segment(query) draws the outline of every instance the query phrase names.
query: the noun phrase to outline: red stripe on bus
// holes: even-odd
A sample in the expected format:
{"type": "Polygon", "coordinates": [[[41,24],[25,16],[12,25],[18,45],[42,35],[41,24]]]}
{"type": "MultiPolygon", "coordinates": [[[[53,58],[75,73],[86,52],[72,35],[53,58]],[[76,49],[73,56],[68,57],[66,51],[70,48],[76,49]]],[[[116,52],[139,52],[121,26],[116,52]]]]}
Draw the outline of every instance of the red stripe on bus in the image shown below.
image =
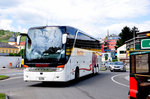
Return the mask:
{"type": "Polygon", "coordinates": [[[90,66],[90,69],[84,68],[80,68],[80,70],[82,70],[91,71],[92,69],[92,64],[90,64],[89,68],[90,66]]]}

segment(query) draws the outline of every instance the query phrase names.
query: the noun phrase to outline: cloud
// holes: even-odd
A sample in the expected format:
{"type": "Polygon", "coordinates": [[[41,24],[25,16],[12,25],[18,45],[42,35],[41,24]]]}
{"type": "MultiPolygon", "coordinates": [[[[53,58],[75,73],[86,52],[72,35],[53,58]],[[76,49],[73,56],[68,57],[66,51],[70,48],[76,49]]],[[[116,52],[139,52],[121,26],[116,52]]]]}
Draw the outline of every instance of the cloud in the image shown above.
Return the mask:
{"type": "MultiPolygon", "coordinates": [[[[141,29],[143,26],[143,30],[146,26],[144,22],[140,22],[140,24],[144,24],[143,25],[139,25],[137,24],[135,20],[142,17],[143,16],[149,15],[149,11],[150,1],[148,0],[102,0],[70,0],[19,0],[11,0],[11,3],[6,2],[1,0],[0,3],[0,18],[1,20],[5,20],[5,19],[14,21],[13,22],[13,24],[11,23],[5,25],[10,27],[15,29],[13,30],[17,30],[21,31],[21,29],[27,30],[29,28],[34,26],[38,26],[45,25],[48,23],[48,25],[70,25],[78,28],[96,37],[101,36],[99,37],[104,36],[108,29],[109,29],[110,33],[120,33],[121,30],[124,26],[133,24],[134,25],[138,25],[141,29]],[[3,3],[5,5],[1,6],[3,3]],[[19,29],[17,28],[20,27],[19,29]]],[[[0,26],[0,28],[6,28],[1,26],[0,26]]]]}
{"type": "Polygon", "coordinates": [[[10,30],[14,30],[14,28],[12,26],[12,20],[3,19],[5,20],[0,20],[0,29],[10,30]]]}
{"type": "Polygon", "coordinates": [[[140,24],[137,24],[137,27],[139,27],[140,32],[146,31],[150,31],[150,21],[146,21],[140,24]]]}
{"type": "Polygon", "coordinates": [[[136,17],[147,14],[148,10],[148,5],[149,7],[150,3],[148,0],[141,0],[143,1],[139,0],[120,0],[122,1],[114,0],[109,2],[109,0],[107,0],[105,7],[106,9],[105,8],[106,14],[105,12],[106,16],[107,17],[116,19],[121,18],[119,19],[127,18],[131,18],[136,17]]]}
{"type": "Polygon", "coordinates": [[[128,22],[118,23],[107,26],[102,27],[100,30],[106,31],[104,30],[109,30],[110,34],[114,34],[112,33],[117,34],[118,34],[122,31],[120,30],[123,29],[123,27],[127,26],[131,28],[132,29],[135,25],[137,27],[140,32],[146,31],[150,31],[149,25],[150,27],[150,21],[145,21],[140,23],[132,22],[128,22]]]}

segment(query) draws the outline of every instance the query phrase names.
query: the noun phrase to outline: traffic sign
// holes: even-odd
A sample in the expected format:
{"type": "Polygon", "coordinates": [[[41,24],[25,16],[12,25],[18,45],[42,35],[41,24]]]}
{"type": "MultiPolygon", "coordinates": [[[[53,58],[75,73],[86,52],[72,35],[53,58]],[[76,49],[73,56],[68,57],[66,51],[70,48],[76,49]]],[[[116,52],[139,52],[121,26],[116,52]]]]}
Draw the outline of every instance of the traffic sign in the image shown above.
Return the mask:
{"type": "Polygon", "coordinates": [[[150,49],[150,39],[142,39],[141,42],[141,49],[150,49]]]}

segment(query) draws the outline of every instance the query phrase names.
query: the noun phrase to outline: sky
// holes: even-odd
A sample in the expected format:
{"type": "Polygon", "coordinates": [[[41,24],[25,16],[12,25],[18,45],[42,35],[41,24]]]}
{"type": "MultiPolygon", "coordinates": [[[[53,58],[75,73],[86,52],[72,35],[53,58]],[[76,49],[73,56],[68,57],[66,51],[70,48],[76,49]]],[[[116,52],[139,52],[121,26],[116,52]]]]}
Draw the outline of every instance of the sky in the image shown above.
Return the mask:
{"type": "Polygon", "coordinates": [[[145,31],[150,31],[150,0],[0,0],[0,29],[9,30],[17,32],[22,32],[27,33],[27,32],[30,27],[41,26],[50,25],[48,26],[54,25],[58,25],[65,26],[63,25],[71,26],[75,27],[97,38],[102,38],[106,36],[109,31],[109,34],[119,34],[123,28],[123,27],[127,26],[131,28],[135,26],[139,29],[140,32],[145,31]]]}

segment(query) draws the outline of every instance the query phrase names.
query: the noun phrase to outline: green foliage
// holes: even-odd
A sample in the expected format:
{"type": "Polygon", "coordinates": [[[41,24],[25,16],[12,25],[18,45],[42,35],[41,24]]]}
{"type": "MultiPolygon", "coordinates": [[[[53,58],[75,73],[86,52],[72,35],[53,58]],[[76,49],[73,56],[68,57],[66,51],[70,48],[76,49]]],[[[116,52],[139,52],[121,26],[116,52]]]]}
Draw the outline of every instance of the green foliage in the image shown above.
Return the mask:
{"type": "Polygon", "coordinates": [[[19,53],[9,53],[9,56],[22,56],[23,59],[24,57],[24,49],[21,49],[19,53]]]}
{"type": "Polygon", "coordinates": [[[0,93],[0,99],[5,99],[5,94],[4,93],[0,93]]]}
{"type": "Polygon", "coordinates": [[[24,49],[21,49],[19,53],[18,54],[23,57],[21,58],[24,58],[24,49]]]}
{"type": "MultiPolygon", "coordinates": [[[[8,43],[8,40],[11,36],[12,38],[12,36],[14,32],[16,37],[21,33],[19,32],[15,32],[8,30],[0,30],[0,42],[3,42],[8,43]]],[[[25,41],[26,38],[24,37],[22,37],[21,41],[25,41]]]]}
{"type": "Polygon", "coordinates": [[[106,67],[102,67],[101,66],[100,71],[106,71],[106,67]]]}
{"type": "Polygon", "coordinates": [[[21,37],[21,42],[25,41],[26,39],[26,37],[24,36],[21,37]]]}
{"type": "Polygon", "coordinates": [[[121,31],[121,34],[120,32],[119,36],[121,39],[117,41],[117,47],[119,47],[123,45],[124,43],[125,45],[125,41],[126,41],[133,38],[134,35],[134,33],[136,38],[136,32],[140,32],[139,31],[136,27],[133,27],[131,30],[129,27],[125,26],[121,31]]]}
{"type": "Polygon", "coordinates": [[[4,33],[5,35],[4,30],[0,30],[0,35],[4,35],[4,33]]]}
{"type": "Polygon", "coordinates": [[[117,56],[114,57],[116,58],[111,61],[114,62],[118,61],[117,56]]]}
{"type": "Polygon", "coordinates": [[[20,54],[18,53],[9,53],[9,56],[20,56],[20,54]]]}
{"type": "Polygon", "coordinates": [[[108,60],[108,54],[105,54],[105,60],[108,60]]]}
{"type": "Polygon", "coordinates": [[[113,59],[112,62],[114,62],[119,61],[117,59],[113,59]]]}

